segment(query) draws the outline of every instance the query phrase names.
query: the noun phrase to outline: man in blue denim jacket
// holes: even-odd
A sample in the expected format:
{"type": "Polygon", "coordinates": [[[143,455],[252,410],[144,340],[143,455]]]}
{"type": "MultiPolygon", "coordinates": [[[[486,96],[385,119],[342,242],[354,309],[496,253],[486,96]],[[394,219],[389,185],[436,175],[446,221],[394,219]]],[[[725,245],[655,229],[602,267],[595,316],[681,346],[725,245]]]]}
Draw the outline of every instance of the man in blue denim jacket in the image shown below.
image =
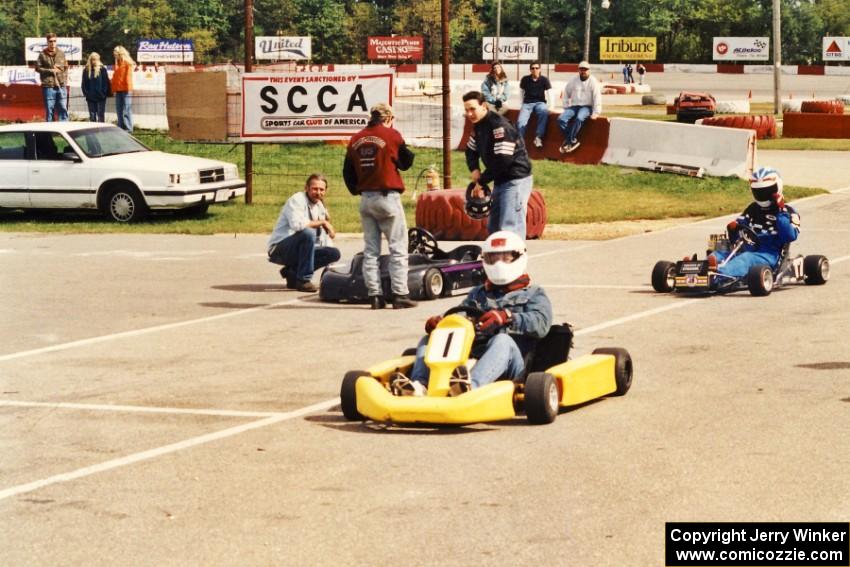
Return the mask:
{"type": "MultiPolygon", "coordinates": [[[[532,285],[526,271],[528,259],[525,242],[513,232],[501,231],[489,236],[483,245],[483,264],[487,279],[484,284],[472,289],[461,305],[480,309],[483,313],[476,323],[476,339],[470,355],[478,361],[469,372],[463,365],[454,370],[450,383],[450,395],[458,395],[471,389],[480,387],[502,378],[514,378],[522,375],[525,370],[524,359],[534,348],[538,340],[546,336],[551,326],[553,315],[551,304],[544,290],[540,287],[532,285]]],[[[425,395],[430,371],[423,361],[428,339],[427,335],[419,342],[417,356],[409,379],[399,372],[391,376],[391,389],[395,395],[425,395]]],[[[425,326],[426,333],[430,334],[443,317],[438,315],[428,319],[425,326]]]]}

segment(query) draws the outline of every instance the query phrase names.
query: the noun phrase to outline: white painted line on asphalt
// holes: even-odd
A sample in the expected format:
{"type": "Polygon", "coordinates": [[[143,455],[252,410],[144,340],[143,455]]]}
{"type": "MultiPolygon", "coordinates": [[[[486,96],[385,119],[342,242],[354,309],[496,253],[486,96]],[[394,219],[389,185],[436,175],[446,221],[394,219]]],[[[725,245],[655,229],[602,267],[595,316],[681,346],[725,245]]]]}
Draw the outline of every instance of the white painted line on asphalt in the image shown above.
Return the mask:
{"type": "Polygon", "coordinates": [[[289,300],[210,316],[134,330],[95,337],[24,351],[4,355],[0,355],[1,362],[85,346],[93,345],[112,340],[135,337],[156,332],[238,316],[258,311],[287,305],[299,302],[301,297],[289,300]]]}
{"type": "Polygon", "coordinates": [[[540,283],[539,285],[547,289],[608,289],[631,290],[641,290],[647,287],[644,285],[639,286],[617,285],[608,285],[576,284],[556,284],[540,283]]]}
{"type": "Polygon", "coordinates": [[[269,417],[282,414],[279,412],[259,412],[228,410],[200,409],[137,406],[102,404],[56,403],[4,400],[0,400],[0,406],[15,407],[65,409],[96,411],[108,411],[165,414],[200,415],[223,417],[269,417]]]}
{"type": "Polygon", "coordinates": [[[686,307],[703,300],[705,298],[693,298],[667,304],[660,307],[636,313],[630,315],[577,330],[574,334],[577,336],[589,334],[616,326],[661,313],[686,307]]]}
{"type": "Polygon", "coordinates": [[[272,415],[267,418],[192,438],[183,441],[129,455],[66,473],[56,475],[40,480],[7,488],[0,491],[0,500],[16,496],[55,484],[70,481],[161,456],[215,441],[296,418],[316,412],[326,410],[339,403],[338,398],[317,403],[294,411],[272,415]]]}

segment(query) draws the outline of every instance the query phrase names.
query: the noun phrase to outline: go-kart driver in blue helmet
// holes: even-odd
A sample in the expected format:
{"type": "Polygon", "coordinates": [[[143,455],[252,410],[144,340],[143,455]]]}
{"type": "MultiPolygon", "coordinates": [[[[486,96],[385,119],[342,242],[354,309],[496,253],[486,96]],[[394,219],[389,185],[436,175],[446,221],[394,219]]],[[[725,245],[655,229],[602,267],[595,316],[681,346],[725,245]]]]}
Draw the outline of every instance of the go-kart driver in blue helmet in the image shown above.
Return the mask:
{"type": "MultiPolygon", "coordinates": [[[[719,273],[735,277],[745,277],[752,266],[766,264],[775,269],[783,247],[798,238],[800,223],[799,216],[791,206],[785,204],[783,196],[783,183],[778,171],[769,167],[763,167],[753,172],[749,181],[754,200],[739,217],[728,224],[727,228],[730,244],[734,245],[739,237],[739,230],[743,225],[753,230],[758,241],[754,244],[745,244],[732,260],[716,269],[719,273]]],[[[709,265],[713,268],[722,262],[729,255],[729,251],[715,251],[708,257],[709,265]]]]}
{"type": "MultiPolygon", "coordinates": [[[[485,283],[472,289],[460,305],[480,309],[483,313],[476,322],[476,338],[470,355],[477,360],[470,372],[464,365],[455,369],[450,381],[450,395],[458,395],[473,388],[477,388],[502,378],[520,377],[525,371],[524,358],[534,347],[537,341],[547,335],[552,324],[553,314],[549,298],[541,287],[532,284],[527,271],[528,256],[524,240],[512,231],[498,231],[487,238],[482,248],[483,267],[487,277],[485,283]]],[[[395,395],[425,395],[430,371],[424,361],[428,335],[418,344],[416,360],[409,378],[397,372],[391,378],[391,389],[395,395]]],[[[429,335],[442,319],[442,314],[428,318],[424,328],[429,335]]]]}

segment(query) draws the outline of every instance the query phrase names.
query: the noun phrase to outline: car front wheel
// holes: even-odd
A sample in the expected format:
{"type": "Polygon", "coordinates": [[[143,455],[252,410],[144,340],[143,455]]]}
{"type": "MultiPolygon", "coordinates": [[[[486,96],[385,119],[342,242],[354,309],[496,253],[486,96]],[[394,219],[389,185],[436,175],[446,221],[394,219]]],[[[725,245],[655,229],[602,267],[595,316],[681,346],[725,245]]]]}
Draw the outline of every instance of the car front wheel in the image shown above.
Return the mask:
{"type": "Polygon", "coordinates": [[[137,189],[127,186],[121,186],[109,190],[103,202],[103,212],[108,219],[115,222],[124,223],[137,222],[145,218],[148,213],[148,208],[143,198],[137,189]]]}

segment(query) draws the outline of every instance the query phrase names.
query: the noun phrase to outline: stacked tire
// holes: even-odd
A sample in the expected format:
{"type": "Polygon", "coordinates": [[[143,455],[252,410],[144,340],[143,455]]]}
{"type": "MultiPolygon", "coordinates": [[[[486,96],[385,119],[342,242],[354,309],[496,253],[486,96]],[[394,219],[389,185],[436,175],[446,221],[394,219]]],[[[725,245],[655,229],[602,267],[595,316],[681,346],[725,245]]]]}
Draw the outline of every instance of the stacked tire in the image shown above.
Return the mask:
{"type": "MultiPolygon", "coordinates": [[[[481,241],[487,238],[487,219],[472,219],[465,213],[465,189],[449,189],[426,192],[420,195],[416,205],[416,225],[431,232],[437,240],[462,240],[481,241]]],[[[529,199],[526,218],[526,239],[536,239],[542,236],[547,219],[545,202],[542,195],[534,189],[529,199]]]]}
{"type": "Polygon", "coordinates": [[[804,113],[835,114],[844,114],[844,103],[840,100],[814,100],[810,101],[802,101],[800,111],[804,113]]]}
{"type": "Polygon", "coordinates": [[[733,115],[731,116],[717,116],[702,119],[701,125],[756,130],[757,135],[757,139],[776,138],[776,121],[774,117],[770,115],[733,115]]]}

